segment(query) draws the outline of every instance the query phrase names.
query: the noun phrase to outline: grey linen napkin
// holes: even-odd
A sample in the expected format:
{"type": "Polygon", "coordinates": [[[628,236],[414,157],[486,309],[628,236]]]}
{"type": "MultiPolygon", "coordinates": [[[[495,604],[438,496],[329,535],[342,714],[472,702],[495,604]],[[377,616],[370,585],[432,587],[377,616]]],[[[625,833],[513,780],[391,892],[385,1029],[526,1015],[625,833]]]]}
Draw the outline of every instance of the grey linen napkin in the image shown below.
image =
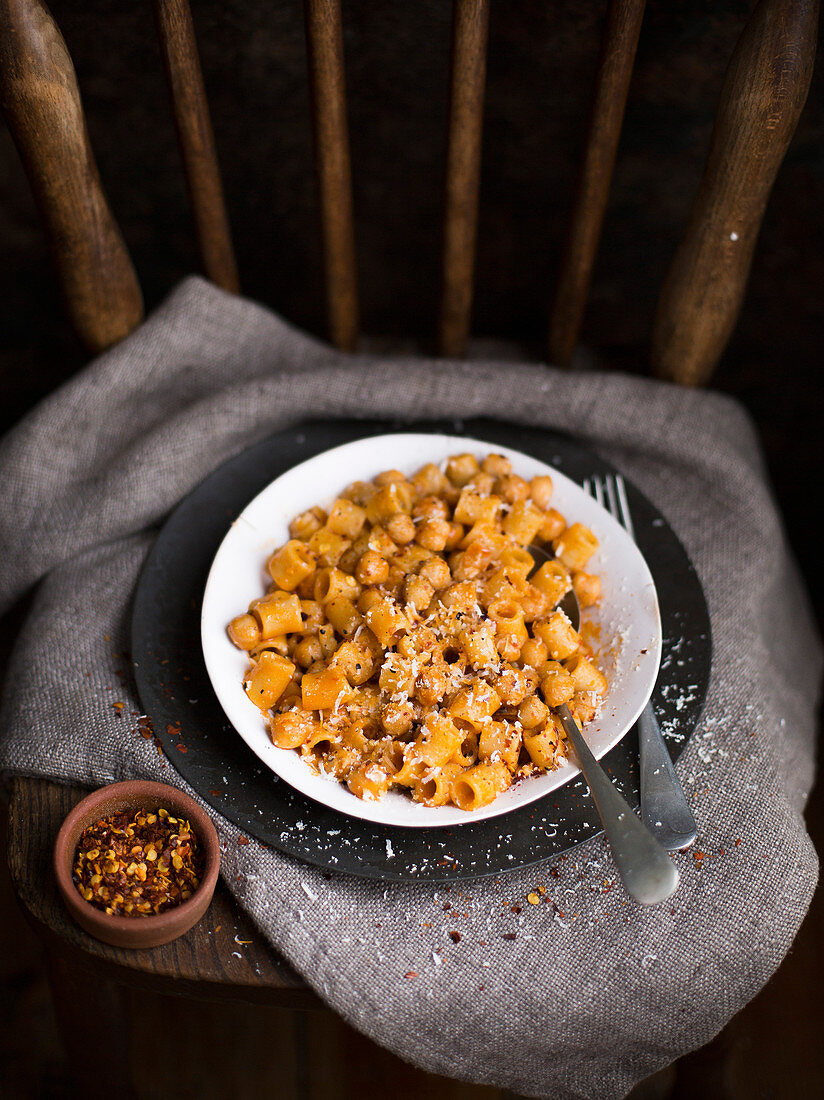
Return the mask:
{"type": "Polygon", "coordinates": [[[311,416],[501,416],[513,422],[568,429],[623,469],[668,517],[699,570],[711,611],[715,660],[705,714],[677,767],[700,824],[699,850],[677,856],[682,883],[670,903],[644,910],[618,888],[604,840],[590,841],[546,872],[518,872],[462,887],[457,918],[444,912],[445,894],[429,885],[390,886],[322,873],[257,845],[238,846],[238,830],[220,820],[225,881],[271,942],[339,1014],[375,1040],[430,1071],[546,1098],[620,1098],[638,1080],[709,1039],[761,988],[782,960],[804,916],[817,879],[817,860],[801,816],[814,771],[814,713],[821,660],[819,644],[768,488],[752,427],[739,406],[727,397],[619,375],[566,373],[540,366],[344,356],[299,333],[260,306],[224,294],[198,279],[189,279],[133,334],[37,407],[1,444],[0,609],[40,582],[11,663],[4,700],[0,765],[7,770],[96,785],[126,777],[154,777],[184,785],[147,741],[125,733],[111,706],[117,698],[138,709],[133,689],[119,680],[116,653],[128,646],[130,596],[157,525],[192,487],[224,460],[273,431],[311,416]],[[556,906],[523,904],[540,881],[547,883],[556,906]]]}

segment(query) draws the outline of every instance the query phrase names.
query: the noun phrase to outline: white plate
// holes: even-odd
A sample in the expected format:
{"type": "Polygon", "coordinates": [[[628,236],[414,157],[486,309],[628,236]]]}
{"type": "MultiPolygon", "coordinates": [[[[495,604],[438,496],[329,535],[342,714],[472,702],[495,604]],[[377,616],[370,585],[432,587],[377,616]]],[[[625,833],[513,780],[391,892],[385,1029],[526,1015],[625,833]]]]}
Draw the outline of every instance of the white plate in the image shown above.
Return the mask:
{"type": "Polygon", "coordinates": [[[362,801],[336,780],[315,775],[295,751],[277,748],[270,742],[259,709],[247,698],[242,683],[249,659],[227,639],[226,624],[264,592],[270,580],[264,569],[268,556],[289,538],[288,524],[295,515],[317,504],[330,504],[351,481],[370,480],[383,469],[396,468],[410,475],[426,462],[438,463],[454,453],[502,453],[512,460],[514,472],[527,479],[540,474],[550,474],[554,484],[553,504],[570,522],[579,521],[592,528],[601,543],[587,568],[601,577],[603,595],[597,608],[587,613],[600,627],[599,664],[609,679],[609,690],[599,716],[585,727],[585,737],[596,757],[601,757],[629,731],[651,695],[661,656],[661,629],[657,597],[651,574],[639,550],[618,523],[574,482],[555,469],[520,452],[475,439],[413,433],[369,437],[326,451],[281,475],[253,499],[230,528],[217,553],[207,581],[202,608],[202,643],[206,666],[217,697],[234,728],[254,752],[276,775],[312,799],[351,816],[390,825],[413,827],[452,826],[503,814],[539,798],[574,778],[580,770],[569,761],[554,772],[526,779],[502,794],[491,804],[469,814],[454,807],[425,807],[392,790],[379,802],[362,801]]]}

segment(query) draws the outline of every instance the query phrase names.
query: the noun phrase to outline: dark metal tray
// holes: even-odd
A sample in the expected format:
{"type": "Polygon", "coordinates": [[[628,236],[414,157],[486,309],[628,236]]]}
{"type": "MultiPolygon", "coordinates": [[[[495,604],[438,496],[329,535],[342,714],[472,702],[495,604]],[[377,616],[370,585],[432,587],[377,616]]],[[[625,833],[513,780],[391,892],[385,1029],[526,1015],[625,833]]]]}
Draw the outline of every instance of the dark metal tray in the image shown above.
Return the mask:
{"type": "MultiPolygon", "coordinates": [[[[146,562],[137,587],[133,616],[132,651],[139,696],[171,763],[206,802],[254,838],[296,858],[331,871],[390,881],[469,879],[544,862],[603,831],[586,785],[580,777],[536,802],[505,815],[452,828],[423,829],[380,826],[338,813],[296,792],[264,766],[229,724],[211,688],[200,649],[200,609],[205,581],[215,553],[230,524],[256,494],[285,470],[324,450],[368,435],[407,430],[465,434],[532,454],[580,483],[589,475],[611,473],[612,467],[579,443],[555,433],[487,420],[461,423],[397,424],[371,421],[309,422],[280,432],[220,466],[183,501],[166,522],[146,562]]],[[[638,542],[656,582],[663,626],[662,670],[652,700],[673,758],[677,758],[697,724],[709,680],[711,652],[709,617],[700,582],[687,554],[664,518],[631,483],[626,486],[638,542]]],[[[637,738],[634,729],[601,760],[631,804],[638,806],[637,738]]]]}

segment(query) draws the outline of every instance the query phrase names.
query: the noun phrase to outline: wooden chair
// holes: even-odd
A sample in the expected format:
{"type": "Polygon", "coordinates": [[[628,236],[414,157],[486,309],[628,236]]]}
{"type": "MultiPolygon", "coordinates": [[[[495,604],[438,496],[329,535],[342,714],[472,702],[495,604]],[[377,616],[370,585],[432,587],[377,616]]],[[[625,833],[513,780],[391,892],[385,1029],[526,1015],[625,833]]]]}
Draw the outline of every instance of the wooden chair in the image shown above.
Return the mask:
{"type": "MultiPolygon", "coordinates": [[[[656,376],[689,385],[707,382],[736,323],[767,198],[805,101],[811,77],[817,32],[818,0],[760,0],[746,24],[727,71],[704,174],[686,228],[661,291],[651,338],[651,369],[656,376]]],[[[318,1008],[316,997],[256,933],[227,890],[219,887],[212,910],[196,929],[170,946],[133,954],[93,941],[71,922],[58,900],[49,871],[50,844],[62,818],[83,792],[35,779],[18,779],[11,785],[9,859],[16,892],[44,944],[58,1012],[72,1058],[88,1044],[89,1019],[114,1055],[127,1059],[121,1022],[128,989],[294,1009],[318,1008]],[[245,941],[241,958],[234,940],[245,941]]],[[[144,316],[140,286],[127,249],[107,202],[90,145],[74,69],[61,34],[41,0],[0,0],[0,100],[35,194],[72,325],[90,351],[102,351],[134,330],[144,316]]],[[[644,0],[609,0],[590,119],[548,326],[548,361],[567,366],[578,343],[604,216],[644,10],[644,0]]],[[[444,356],[462,356],[469,336],[473,288],[489,0],[455,0],[443,220],[439,349],[444,356]]],[[[321,229],[324,249],[329,339],[341,349],[355,349],[359,335],[354,223],[346,114],[341,4],[338,0],[305,0],[321,229]]],[[[218,286],[237,293],[239,282],[188,0],[153,0],[203,271],[218,286]]],[[[299,1095],[340,1096],[328,1081],[326,1093],[321,1084],[299,1095]]],[[[429,1095],[471,1095],[466,1091],[448,1092],[428,1078],[429,1095]]]]}

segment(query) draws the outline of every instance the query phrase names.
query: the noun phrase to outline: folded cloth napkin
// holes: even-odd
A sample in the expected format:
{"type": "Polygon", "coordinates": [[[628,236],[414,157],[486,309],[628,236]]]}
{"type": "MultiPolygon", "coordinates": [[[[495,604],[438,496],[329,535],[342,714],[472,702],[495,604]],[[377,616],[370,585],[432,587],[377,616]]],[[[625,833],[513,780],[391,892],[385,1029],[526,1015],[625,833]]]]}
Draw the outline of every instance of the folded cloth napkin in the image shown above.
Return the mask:
{"type": "Polygon", "coordinates": [[[624,470],[666,515],[697,566],[711,611],[715,661],[704,715],[678,766],[700,825],[699,853],[678,855],[682,883],[669,903],[645,910],[603,881],[614,877],[604,840],[591,840],[552,868],[552,891],[561,903],[511,909],[542,877],[533,869],[475,882],[461,890],[461,942],[453,944],[443,896],[431,884],[390,886],[321,872],[257,845],[238,846],[238,830],[220,819],[225,880],[262,932],[337,1012],[375,1040],[429,1071],[554,1099],[622,1097],[638,1080],[708,1040],[764,985],[792,943],[817,881],[817,860],[800,815],[813,778],[814,711],[821,660],[819,644],[770,494],[752,426],[738,405],[727,397],[616,374],[566,373],[538,365],[381,359],[340,354],[301,334],[256,304],[226,295],[199,279],[189,279],[134,333],[38,406],[1,444],[0,609],[40,582],[12,660],[4,700],[0,765],[8,771],[95,785],[136,775],[185,784],[160,764],[151,743],[124,735],[111,700],[137,698],[118,678],[115,652],[128,646],[131,593],[159,522],[215,466],[265,435],[308,417],[464,417],[483,415],[570,431],[624,470]]]}

